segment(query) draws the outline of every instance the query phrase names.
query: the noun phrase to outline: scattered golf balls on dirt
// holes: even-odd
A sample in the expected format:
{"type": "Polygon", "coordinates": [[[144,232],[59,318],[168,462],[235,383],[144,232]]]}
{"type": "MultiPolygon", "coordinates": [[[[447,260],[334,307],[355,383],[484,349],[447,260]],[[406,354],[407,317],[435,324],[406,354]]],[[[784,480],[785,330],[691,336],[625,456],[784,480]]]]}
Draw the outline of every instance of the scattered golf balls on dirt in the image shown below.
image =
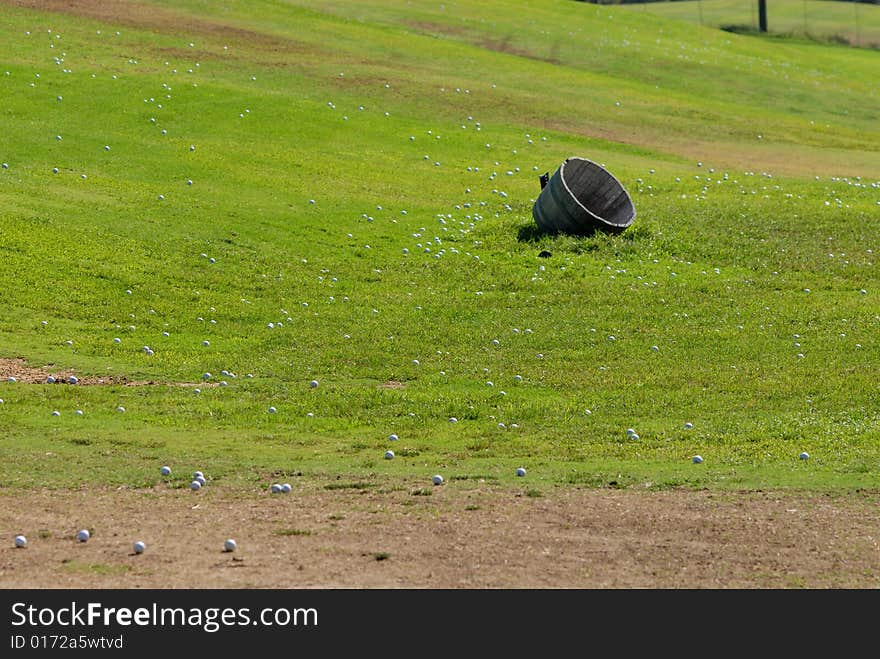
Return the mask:
{"type": "Polygon", "coordinates": [[[23,535],[17,535],[14,540],[15,548],[23,548],[27,546],[27,538],[23,535]]]}
{"type": "Polygon", "coordinates": [[[133,544],[133,549],[135,554],[141,554],[145,551],[146,547],[145,543],[142,541],[138,541],[133,544]]]}
{"type": "Polygon", "coordinates": [[[235,540],[230,538],[224,542],[224,552],[232,552],[236,550],[237,544],[235,540]]]}
{"type": "Polygon", "coordinates": [[[79,542],[84,543],[88,541],[90,537],[89,530],[83,529],[78,531],[76,538],[79,542]]]}

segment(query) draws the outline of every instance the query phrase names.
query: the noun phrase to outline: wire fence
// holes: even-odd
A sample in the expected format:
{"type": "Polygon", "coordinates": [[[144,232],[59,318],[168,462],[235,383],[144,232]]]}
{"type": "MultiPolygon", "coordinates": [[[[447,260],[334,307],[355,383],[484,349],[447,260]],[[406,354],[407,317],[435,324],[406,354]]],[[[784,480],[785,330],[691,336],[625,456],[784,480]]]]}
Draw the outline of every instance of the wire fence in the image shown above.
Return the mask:
{"type": "MultiPolygon", "coordinates": [[[[845,1],[825,0],[766,0],[767,22],[767,32],[771,34],[797,36],[816,40],[869,48],[880,49],[880,0],[845,1]]],[[[596,4],[625,4],[631,11],[642,11],[670,18],[676,18],[735,32],[759,32],[758,0],[678,0],[670,1],[596,0],[596,4]]]]}

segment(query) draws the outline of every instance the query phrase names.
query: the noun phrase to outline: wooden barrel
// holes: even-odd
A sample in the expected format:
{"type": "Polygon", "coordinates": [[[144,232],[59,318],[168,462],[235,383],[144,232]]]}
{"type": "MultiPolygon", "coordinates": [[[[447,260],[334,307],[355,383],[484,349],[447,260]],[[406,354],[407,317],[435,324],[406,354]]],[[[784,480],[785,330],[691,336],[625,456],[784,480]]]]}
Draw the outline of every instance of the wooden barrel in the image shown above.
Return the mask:
{"type": "Polygon", "coordinates": [[[587,235],[596,231],[619,232],[628,227],[635,218],[635,209],[629,194],[618,180],[601,166],[589,160],[578,157],[571,157],[566,159],[549,180],[544,176],[542,180],[543,189],[533,205],[533,217],[540,228],[545,232],[587,235]]]}

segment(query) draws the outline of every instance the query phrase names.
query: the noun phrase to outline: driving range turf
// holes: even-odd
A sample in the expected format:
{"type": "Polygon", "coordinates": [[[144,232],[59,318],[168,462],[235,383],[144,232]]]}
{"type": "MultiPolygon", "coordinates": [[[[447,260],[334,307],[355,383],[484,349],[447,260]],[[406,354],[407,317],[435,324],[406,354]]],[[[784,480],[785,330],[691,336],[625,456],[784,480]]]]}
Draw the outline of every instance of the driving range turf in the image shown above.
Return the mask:
{"type": "Polygon", "coordinates": [[[794,586],[876,587],[880,574],[877,503],[880,493],[880,410],[876,379],[880,355],[880,121],[876,51],[808,41],[739,35],[626,9],[563,1],[530,3],[527,14],[510,2],[210,2],[0,2],[0,161],[0,493],[4,506],[0,570],[7,585],[150,585],[176,573],[176,586],[195,585],[188,544],[171,540],[204,515],[206,566],[234,559],[217,553],[228,536],[244,548],[280,542],[296,557],[250,582],[234,570],[211,570],[216,585],[293,585],[304,555],[319,554],[338,569],[316,573],[307,585],[794,586]],[[605,165],[632,194],[637,218],[621,235],[555,236],[539,234],[531,214],[540,179],[573,155],[605,165]],[[703,544],[718,572],[709,582],[683,574],[694,519],[667,533],[669,580],[648,569],[636,585],[578,546],[585,537],[641,547],[657,520],[620,527],[620,508],[712,509],[718,500],[751,502],[717,507],[719,534],[703,544]],[[538,543],[508,537],[477,509],[503,510],[505,502],[523,518],[567,510],[568,523],[540,525],[541,538],[569,537],[568,554],[587,568],[550,570],[536,582],[500,559],[480,580],[462,576],[480,558],[473,545],[503,536],[532,571],[547,562],[538,543]],[[298,530],[298,516],[347,514],[370,504],[372,531],[346,543],[282,533],[256,521],[262,503],[273,524],[298,530]],[[363,577],[358,560],[390,565],[410,537],[444,535],[465,552],[426,552],[384,580],[363,577]],[[767,492],[787,510],[825,510],[852,522],[830,539],[808,516],[800,529],[766,502],[767,492]],[[157,514],[145,556],[128,556],[138,528],[110,520],[115,506],[157,514]],[[69,570],[76,526],[94,529],[89,551],[107,551],[96,569],[69,570]],[[779,547],[815,546],[813,566],[789,580],[779,547]],[[755,558],[737,572],[723,548],[755,546],[755,558]],[[588,498],[607,524],[584,528],[588,498]],[[413,576],[433,560],[442,582],[413,576]],[[354,563],[332,563],[341,547],[350,545],[354,563]],[[291,482],[292,494],[270,495],[271,483],[291,482]],[[735,515],[747,510],[746,520],[769,519],[762,533],[735,515]],[[196,469],[207,477],[203,490],[189,490],[196,469]],[[145,564],[154,547],[165,574],[145,564]],[[18,532],[30,538],[27,550],[12,547],[18,532]],[[43,542],[51,559],[29,559],[43,542]]]}

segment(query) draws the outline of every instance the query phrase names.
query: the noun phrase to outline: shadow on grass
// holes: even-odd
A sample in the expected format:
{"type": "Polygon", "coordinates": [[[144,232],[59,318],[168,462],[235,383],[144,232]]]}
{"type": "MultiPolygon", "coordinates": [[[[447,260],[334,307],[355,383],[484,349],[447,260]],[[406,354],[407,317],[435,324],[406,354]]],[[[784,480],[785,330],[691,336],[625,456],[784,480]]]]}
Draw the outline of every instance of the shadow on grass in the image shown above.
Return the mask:
{"type": "MultiPolygon", "coordinates": [[[[517,236],[517,240],[522,243],[538,243],[546,239],[562,235],[566,235],[559,232],[552,232],[541,229],[537,224],[530,223],[522,226],[518,229],[517,236]]],[[[573,234],[571,235],[576,238],[588,238],[596,234],[597,230],[593,229],[587,233],[573,234]]]]}

